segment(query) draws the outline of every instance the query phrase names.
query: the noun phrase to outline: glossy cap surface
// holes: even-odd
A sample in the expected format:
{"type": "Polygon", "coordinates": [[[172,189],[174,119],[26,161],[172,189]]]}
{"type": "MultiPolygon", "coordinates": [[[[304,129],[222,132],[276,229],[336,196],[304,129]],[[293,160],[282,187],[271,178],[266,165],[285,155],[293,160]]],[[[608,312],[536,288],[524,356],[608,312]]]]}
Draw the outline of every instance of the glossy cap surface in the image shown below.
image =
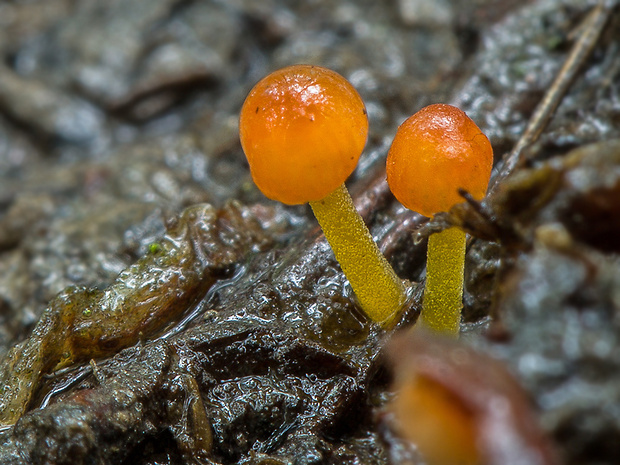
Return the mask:
{"type": "Polygon", "coordinates": [[[253,179],[258,187],[267,197],[288,204],[299,204],[322,199],[339,187],[354,170],[366,142],[368,129],[368,122],[364,104],[358,93],[346,79],[337,73],[322,67],[306,65],[295,65],[278,70],[262,79],[250,92],[243,105],[240,116],[240,140],[249,163],[253,179]]]}
{"type": "Polygon", "coordinates": [[[471,119],[462,111],[454,106],[443,104],[435,104],[422,109],[404,122],[399,128],[388,154],[386,170],[388,183],[395,197],[407,208],[429,217],[441,211],[448,211],[453,205],[465,201],[458,193],[459,188],[466,189],[476,200],[481,200],[485,195],[490,177],[493,161],[492,147],[488,139],[471,119]]]}

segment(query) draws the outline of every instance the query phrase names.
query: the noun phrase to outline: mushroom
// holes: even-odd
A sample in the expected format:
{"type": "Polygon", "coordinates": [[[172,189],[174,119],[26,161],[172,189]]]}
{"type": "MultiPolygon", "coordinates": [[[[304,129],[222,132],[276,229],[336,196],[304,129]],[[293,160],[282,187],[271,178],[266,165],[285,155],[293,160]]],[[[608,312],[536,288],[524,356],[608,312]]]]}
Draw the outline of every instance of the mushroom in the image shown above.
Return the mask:
{"type": "Polygon", "coordinates": [[[553,444],[542,428],[536,411],[528,395],[502,363],[451,338],[421,331],[399,333],[387,343],[386,352],[393,371],[393,389],[395,394],[387,405],[386,414],[381,416],[385,425],[399,437],[415,446],[428,465],[557,465],[561,463],[553,444]]]}
{"type": "MultiPolygon", "coordinates": [[[[485,195],[492,169],[493,153],[489,140],[466,114],[454,106],[443,104],[435,104],[423,108],[404,122],[398,129],[387,158],[387,180],[393,194],[404,206],[425,216],[433,216],[439,212],[447,212],[454,205],[463,201],[458,189],[466,190],[474,199],[481,200],[485,195]]],[[[458,228],[452,227],[430,236],[428,244],[426,281],[421,319],[422,323],[432,330],[458,335],[462,302],[466,233],[458,228]]]]}
{"type": "Polygon", "coordinates": [[[353,203],[344,183],[356,166],[367,139],[368,123],[365,105],[356,90],[344,77],[326,68],[308,65],[294,65],[275,71],[258,82],[248,95],[241,109],[239,126],[241,144],[247,158],[254,182],[267,197],[291,205],[309,202],[324,233],[363,310],[373,321],[386,325],[392,322],[405,301],[405,287],[379,250],[353,203]]]}

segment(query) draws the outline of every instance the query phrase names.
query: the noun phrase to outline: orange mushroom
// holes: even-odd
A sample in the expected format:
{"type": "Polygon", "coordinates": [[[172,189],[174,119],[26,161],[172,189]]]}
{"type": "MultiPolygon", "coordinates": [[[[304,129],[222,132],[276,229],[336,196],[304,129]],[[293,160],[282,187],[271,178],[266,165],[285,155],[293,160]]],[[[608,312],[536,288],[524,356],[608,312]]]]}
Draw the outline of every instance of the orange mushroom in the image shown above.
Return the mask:
{"type": "MultiPolygon", "coordinates": [[[[452,206],[463,201],[458,192],[462,188],[479,201],[484,197],[490,177],[493,160],[492,148],[488,139],[470,118],[461,110],[451,105],[435,104],[424,108],[405,121],[399,128],[388,154],[387,163],[387,180],[394,195],[405,207],[430,217],[441,211],[449,211],[452,206]]],[[[421,319],[426,326],[437,331],[458,334],[462,306],[463,280],[466,235],[462,230],[453,227],[431,236],[428,243],[426,285],[421,319]]]]}
{"type": "Polygon", "coordinates": [[[388,415],[384,416],[385,425],[403,439],[414,444],[428,465],[501,465],[518,464],[557,465],[561,463],[552,442],[542,429],[535,410],[527,394],[502,363],[455,340],[422,331],[400,333],[392,338],[386,346],[388,360],[393,368],[393,396],[387,406],[388,415]]]}
{"type": "Polygon", "coordinates": [[[336,72],[318,66],[294,65],[276,71],[262,79],[250,92],[242,107],[240,117],[240,139],[255,183],[267,197],[288,204],[310,203],[316,217],[362,308],[371,319],[382,324],[388,324],[395,316],[405,301],[405,290],[403,284],[378,249],[344,186],[344,182],[355,168],[366,142],[368,129],[366,109],[360,96],[349,82],[336,72]]]}

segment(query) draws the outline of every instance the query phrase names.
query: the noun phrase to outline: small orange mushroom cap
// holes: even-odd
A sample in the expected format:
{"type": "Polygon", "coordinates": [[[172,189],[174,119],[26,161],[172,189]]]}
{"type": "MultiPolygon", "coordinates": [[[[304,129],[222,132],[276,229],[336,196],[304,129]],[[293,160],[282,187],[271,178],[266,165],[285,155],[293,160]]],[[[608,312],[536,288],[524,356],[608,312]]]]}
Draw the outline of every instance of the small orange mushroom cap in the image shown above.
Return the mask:
{"type": "Polygon", "coordinates": [[[354,170],[365,145],[368,131],[368,119],[363,101],[352,85],[338,73],[318,66],[304,65],[294,65],[275,71],[258,82],[248,95],[242,107],[240,117],[240,140],[250,166],[252,176],[257,186],[267,197],[288,204],[299,204],[322,199],[339,187],[354,170]]]}
{"type": "Polygon", "coordinates": [[[453,106],[445,104],[435,104],[423,108],[404,122],[399,128],[388,154],[387,163],[387,179],[394,196],[406,207],[428,217],[442,211],[448,211],[453,205],[463,202],[463,198],[457,193],[459,188],[466,190],[477,200],[481,200],[485,195],[490,177],[493,161],[492,147],[488,139],[471,119],[461,110],[453,106]]]}

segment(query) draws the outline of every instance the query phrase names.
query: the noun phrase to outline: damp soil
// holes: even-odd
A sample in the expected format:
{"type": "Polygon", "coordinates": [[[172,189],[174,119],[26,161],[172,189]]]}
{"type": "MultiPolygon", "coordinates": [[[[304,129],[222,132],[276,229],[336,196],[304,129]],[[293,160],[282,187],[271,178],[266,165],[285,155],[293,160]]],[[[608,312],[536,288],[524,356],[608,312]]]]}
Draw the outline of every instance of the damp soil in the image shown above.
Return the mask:
{"type": "Polygon", "coordinates": [[[397,125],[427,103],[445,102],[458,105],[482,128],[494,146],[498,182],[482,204],[466,203],[441,219],[469,231],[461,346],[439,341],[401,345],[413,360],[404,370],[449,364],[465,352],[469,362],[432,381],[448,389],[481,419],[493,413],[475,397],[497,395],[506,384],[519,410],[485,433],[485,446],[509,442],[502,455],[486,455],[486,464],[614,464],[620,455],[620,122],[620,12],[613,1],[575,0],[415,0],[334,2],[138,0],[101,2],[38,0],[0,4],[0,417],[0,464],[364,463],[427,463],[417,448],[396,435],[391,407],[394,372],[403,364],[389,362],[386,353],[394,352],[393,335],[414,326],[420,311],[424,279],[426,219],[399,206],[387,189],[383,164],[397,125]],[[365,99],[370,123],[369,141],[357,169],[347,183],[357,206],[396,272],[409,284],[408,301],[394,328],[381,328],[365,318],[307,206],[286,207],[264,198],[254,185],[238,140],[237,116],[244,98],[255,82],[270,71],[297,62],[331,67],[349,79],[365,99]],[[539,137],[526,147],[527,160],[503,178],[503,165],[587,24],[594,8],[606,8],[604,29],[539,137]]]}

